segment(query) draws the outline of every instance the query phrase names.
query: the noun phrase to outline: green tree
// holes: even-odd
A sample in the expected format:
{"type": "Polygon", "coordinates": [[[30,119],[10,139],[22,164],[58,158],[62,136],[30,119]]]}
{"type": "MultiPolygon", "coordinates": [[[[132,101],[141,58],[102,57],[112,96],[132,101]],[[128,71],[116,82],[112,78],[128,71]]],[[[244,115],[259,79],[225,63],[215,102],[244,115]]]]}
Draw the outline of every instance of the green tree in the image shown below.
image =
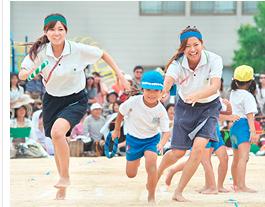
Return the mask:
{"type": "Polygon", "coordinates": [[[259,2],[257,6],[258,8],[258,12],[254,17],[255,24],[254,26],[249,24],[241,25],[238,31],[239,37],[239,43],[240,47],[239,49],[234,51],[234,55],[232,67],[234,68],[240,65],[244,64],[249,65],[253,67],[255,71],[255,73],[258,73],[265,72],[265,2],[259,2]]]}

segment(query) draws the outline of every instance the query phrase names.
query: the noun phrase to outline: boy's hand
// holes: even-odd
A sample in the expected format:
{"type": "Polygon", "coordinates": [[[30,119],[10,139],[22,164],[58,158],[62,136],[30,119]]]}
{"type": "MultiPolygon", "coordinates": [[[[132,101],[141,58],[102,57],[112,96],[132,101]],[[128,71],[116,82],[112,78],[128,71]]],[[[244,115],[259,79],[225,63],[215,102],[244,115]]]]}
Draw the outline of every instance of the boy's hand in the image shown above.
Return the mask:
{"type": "Polygon", "coordinates": [[[112,140],[115,140],[113,139],[118,138],[119,140],[120,136],[120,130],[114,130],[112,133],[112,140]]]}
{"type": "Polygon", "coordinates": [[[161,153],[162,153],[164,145],[162,143],[158,143],[157,146],[157,150],[161,153]]]}
{"type": "Polygon", "coordinates": [[[257,132],[251,132],[250,135],[251,141],[250,139],[251,143],[257,144],[259,140],[260,136],[257,134],[255,133],[257,132]]]}

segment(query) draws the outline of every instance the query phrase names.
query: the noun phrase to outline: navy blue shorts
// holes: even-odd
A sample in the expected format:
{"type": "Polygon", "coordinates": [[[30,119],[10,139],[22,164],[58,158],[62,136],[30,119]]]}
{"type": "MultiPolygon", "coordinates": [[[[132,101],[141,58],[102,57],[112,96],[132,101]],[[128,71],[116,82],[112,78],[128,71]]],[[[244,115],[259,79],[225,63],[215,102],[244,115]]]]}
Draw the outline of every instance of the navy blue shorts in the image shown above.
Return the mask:
{"type": "Polygon", "coordinates": [[[221,103],[220,103],[219,97],[214,100],[208,103],[196,103],[192,108],[192,105],[185,103],[180,97],[175,106],[175,113],[174,122],[173,135],[171,141],[171,149],[173,148],[181,150],[187,150],[191,148],[195,137],[200,137],[211,140],[216,141],[220,141],[216,135],[216,126],[218,122],[218,119],[221,108],[221,103]]]}
{"type": "Polygon", "coordinates": [[[126,159],[129,161],[133,161],[138,159],[144,156],[144,152],[147,151],[152,151],[156,153],[158,153],[157,148],[157,144],[159,143],[160,139],[160,135],[158,132],[158,134],[150,138],[140,139],[131,135],[127,134],[126,137],[126,159]]]}
{"type": "Polygon", "coordinates": [[[62,118],[67,120],[70,124],[71,128],[70,129],[67,133],[66,136],[70,136],[72,128],[77,124],[79,123],[82,118],[85,114],[87,109],[88,98],[86,90],[83,90],[78,93],[66,96],[61,97],[57,97],[50,95],[46,92],[44,95],[43,100],[43,121],[45,133],[46,136],[51,138],[51,130],[54,123],[58,118],[62,118]]]}

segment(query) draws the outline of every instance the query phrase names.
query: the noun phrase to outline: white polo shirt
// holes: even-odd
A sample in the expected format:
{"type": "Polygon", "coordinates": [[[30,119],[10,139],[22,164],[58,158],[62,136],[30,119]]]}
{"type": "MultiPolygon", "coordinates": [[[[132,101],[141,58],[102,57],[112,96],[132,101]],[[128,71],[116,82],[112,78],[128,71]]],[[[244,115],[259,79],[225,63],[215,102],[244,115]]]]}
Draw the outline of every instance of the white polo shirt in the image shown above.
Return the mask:
{"type": "MultiPolygon", "coordinates": [[[[53,72],[47,84],[46,85],[44,79],[43,82],[49,95],[61,97],[69,95],[75,93],[79,92],[85,88],[85,76],[84,69],[87,65],[96,63],[103,55],[103,51],[96,47],[70,41],[66,40],[65,43],[64,49],[61,56],[63,56],[59,63],[53,72]]],[[[20,67],[30,71],[33,68],[37,68],[44,61],[48,59],[49,63],[42,72],[42,75],[46,81],[48,77],[54,65],[55,65],[59,58],[56,58],[53,53],[51,43],[48,43],[42,47],[36,58],[33,63],[28,54],[24,59],[20,67]]]]}
{"type": "Polygon", "coordinates": [[[240,89],[236,89],[238,90],[232,90],[230,96],[230,100],[232,107],[232,112],[234,115],[238,115],[241,118],[247,118],[246,114],[252,113],[256,114],[258,112],[257,108],[257,104],[255,99],[253,95],[249,92],[246,90],[240,89]]]}
{"type": "Polygon", "coordinates": [[[143,139],[152,137],[160,132],[159,129],[163,132],[169,132],[169,122],[168,115],[164,106],[159,102],[156,106],[151,108],[145,105],[143,99],[143,95],[137,95],[130,98],[120,105],[119,109],[120,113],[124,116],[126,129],[129,134],[138,138],[143,139]]]}
{"type": "MultiPolygon", "coordinates": [[[[192,93],[202,89],[209,85],[210,85],[210,79],[215,77],[222,78],[222,68],[223,70],[222,58],[214,53],[202,49],[201,57],[200,61],[195,70],[190,70],[187,58],[185,55],[176,61],[174,60],[170,65],[165,75],[172,77],[176,82],[178,90],[179,95],[183,101],[186,97],[192,93]]],[[[217,93],[207,98],[201,99],[197,102],[202,103],[206,103],[210,102],[215,99],[219,96],[219,90],[217,93]]]]}

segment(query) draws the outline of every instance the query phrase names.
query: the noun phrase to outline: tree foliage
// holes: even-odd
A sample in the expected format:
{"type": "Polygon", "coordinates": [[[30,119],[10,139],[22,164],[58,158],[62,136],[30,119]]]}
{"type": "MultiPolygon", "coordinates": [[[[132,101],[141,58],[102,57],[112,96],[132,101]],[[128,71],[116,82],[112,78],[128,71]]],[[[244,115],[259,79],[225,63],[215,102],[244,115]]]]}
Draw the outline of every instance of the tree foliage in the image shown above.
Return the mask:
{"type": "Polygon", "coordinates": [[[265,2],[259,2],[257,6],[258,8],[258,12],[254,17],[255,24],[254,26],[249,24],[241,25],[238,31],[240,48],[239,49],[234,51],[234,55],[232,67],[234,68],[240,65],[244,64],[249,65],[253,67],[255,71],[255,73],[258,73],[265,72],[265,2]]]}

